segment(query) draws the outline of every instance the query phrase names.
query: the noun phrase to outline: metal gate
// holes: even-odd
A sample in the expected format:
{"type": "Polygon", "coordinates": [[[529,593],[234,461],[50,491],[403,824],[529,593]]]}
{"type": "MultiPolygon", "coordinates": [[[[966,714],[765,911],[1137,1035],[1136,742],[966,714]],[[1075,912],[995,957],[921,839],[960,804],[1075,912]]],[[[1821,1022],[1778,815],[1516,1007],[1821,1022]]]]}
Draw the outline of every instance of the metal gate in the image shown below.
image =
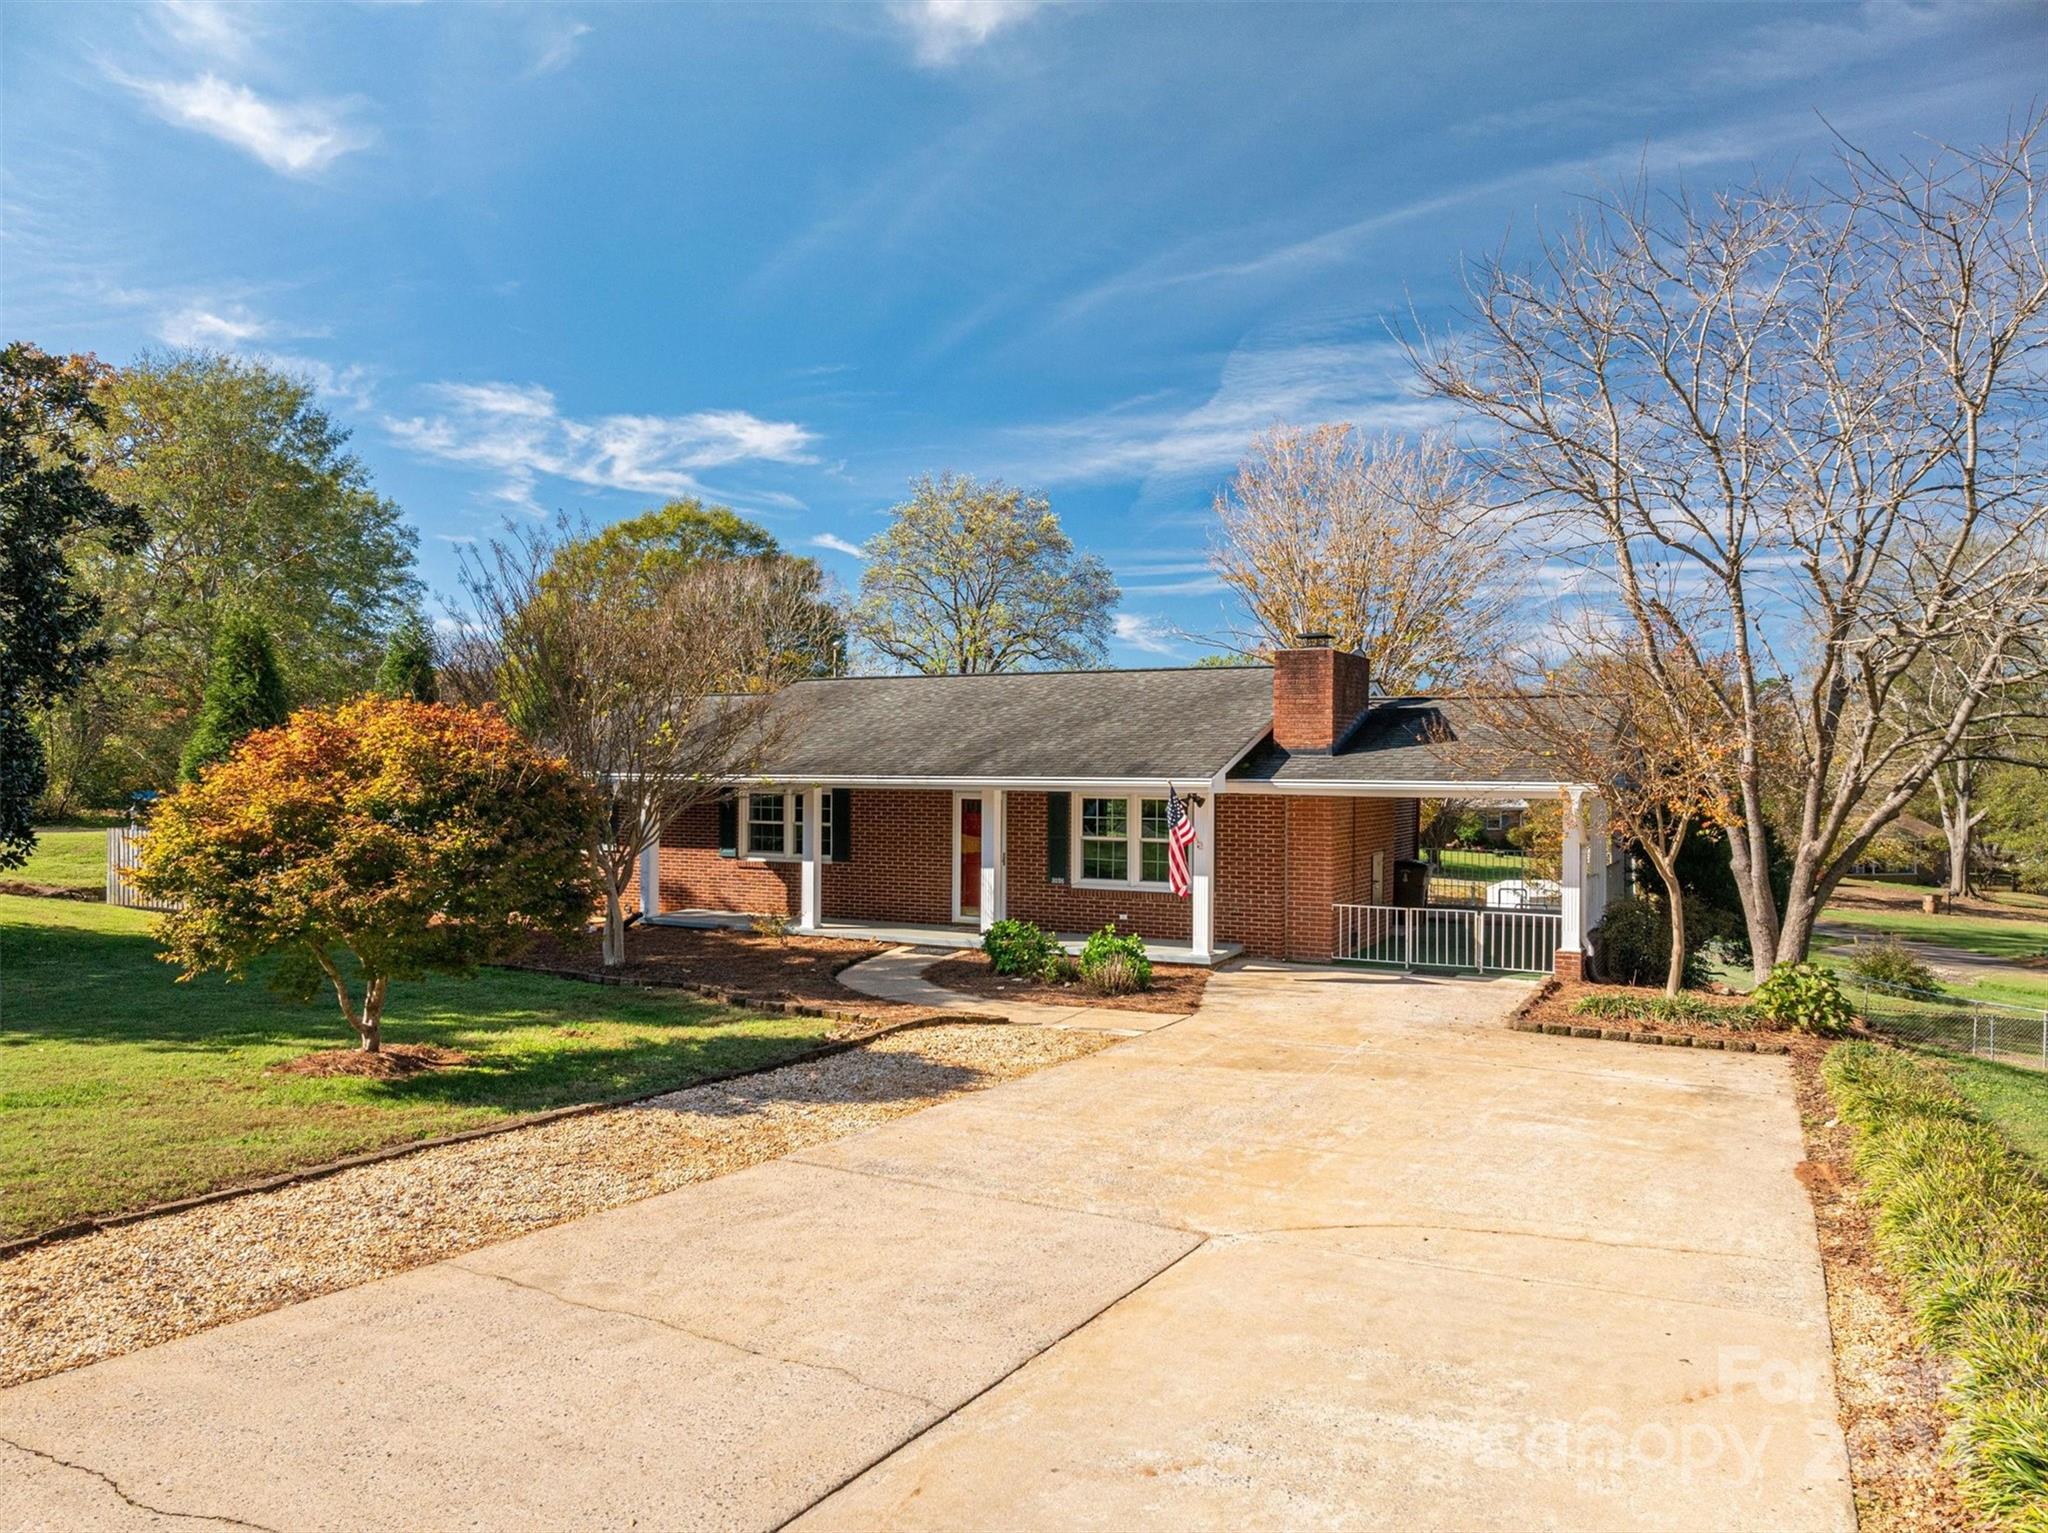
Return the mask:
{"type": "Polygon", "coordinates": [[[1558,912],[1450,907],[1337,904],[1336,960],[1401,969],[1478,973],[1551,973],[1562,932],[1562,916],[1558,912]]]}

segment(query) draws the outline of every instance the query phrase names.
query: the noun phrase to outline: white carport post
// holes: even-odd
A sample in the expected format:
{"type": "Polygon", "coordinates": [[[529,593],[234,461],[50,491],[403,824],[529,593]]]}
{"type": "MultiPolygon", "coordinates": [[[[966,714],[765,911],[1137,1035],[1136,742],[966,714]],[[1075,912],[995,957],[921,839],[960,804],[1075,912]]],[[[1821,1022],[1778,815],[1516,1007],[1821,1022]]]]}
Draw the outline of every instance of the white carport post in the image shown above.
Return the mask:
{"type": "Polygon", "coordinates": [[[799,930],[816,933],[822,923],[822,876],[823,860],[821,854],[822,788],[812,787],[802,792],[802,849],[799,930]]]}
{"type": "Polygon", "coordinates": [[[1004,918],[1005,891],[1006,795],[1005,790],[991,790],[983,793],[980,844],[980,865],[979,928],[986,933],[996,921],[1004,918]]]}
{"type": "Polygon", "coordinates": [[[1608,806],[1604,797],[1596,797],[1588,810],[1586,860],[1587,871],[1584,927],[1589,932],[1600,924],[1610,900],[1610,865],[1612,857],[1612,837],[1608,806]]]}
{"type": "Polygon", "coordinates": [[[659,866],[659,836],[641,852],[639,867],[640,907],[643,920],[658,915],[660,911],[659,866]]]}
{"type": "Polygon", "coordinates": [[[1586,859],[1586,832],[1583,790],[1566,790],[1562,819],[1561,876],[1561,914],[1560,951],[1579,954],[1584,952],[1586,859]]]}
{"type": "Polygon", "coordinates": [[[1197,802],[1188,807],[1197,838],[1189,851],[1192,960],[1198,964],[1211,963],[1214,956],[1215,785],[1213,781],[1207,792],[1197,795],[1197,802]]]}

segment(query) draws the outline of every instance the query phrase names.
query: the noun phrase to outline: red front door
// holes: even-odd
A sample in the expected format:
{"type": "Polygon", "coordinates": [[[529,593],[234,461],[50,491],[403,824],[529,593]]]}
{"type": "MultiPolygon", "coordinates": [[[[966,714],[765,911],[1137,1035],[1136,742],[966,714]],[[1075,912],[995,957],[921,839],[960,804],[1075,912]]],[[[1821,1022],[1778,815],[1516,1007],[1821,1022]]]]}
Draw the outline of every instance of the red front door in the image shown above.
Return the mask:
{"type": "Polygon", "coordinates": [[[980,910],[982,805],[978,798],[961,798],[957,802],[958,915],[962,918],[978,918],[980,910]]]}

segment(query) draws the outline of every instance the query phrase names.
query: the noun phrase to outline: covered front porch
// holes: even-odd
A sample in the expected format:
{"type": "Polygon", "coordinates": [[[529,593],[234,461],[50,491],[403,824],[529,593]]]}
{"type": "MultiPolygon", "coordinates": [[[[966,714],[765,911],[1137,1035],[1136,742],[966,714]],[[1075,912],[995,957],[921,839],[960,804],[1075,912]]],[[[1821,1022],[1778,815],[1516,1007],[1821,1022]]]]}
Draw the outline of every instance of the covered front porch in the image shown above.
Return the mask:
{"type": "MultiPolygon", "coordinates": [[[[980,923],[931,923],[877,922],[826,919],[815,928],[790,928],[803,934],[947,951],[978,948],[984,931],[980,923]]],[[[1146,939],[1144,944],[1147,957],[1159,964],[1216,966],[1242,955],[1242,945],[1234,943],[1215,943],[1207,956],[1201,956],[1191,942],[1146,939]]],[[[645,924],[700,929],[748,929],[755,917],[717,910],[674,910],[647,917],[645,924]]],[[[1067,952],[1077,955],[1087,938],[1087,933],[1057,933],[1056,938],[1067,952]]]]}

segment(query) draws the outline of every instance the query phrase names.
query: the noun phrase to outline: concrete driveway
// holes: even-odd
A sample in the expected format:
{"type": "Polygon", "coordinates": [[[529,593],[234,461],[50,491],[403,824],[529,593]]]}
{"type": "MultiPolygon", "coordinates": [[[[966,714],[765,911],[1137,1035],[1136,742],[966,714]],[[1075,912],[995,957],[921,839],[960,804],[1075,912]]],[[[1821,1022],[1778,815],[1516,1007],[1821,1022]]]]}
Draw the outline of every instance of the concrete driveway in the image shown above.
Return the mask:
{"type": "Polygon", "coordinates": [[[1800,1137],[1784,1060],[1530,1036],[1492,1026],[1524,987],[1251,967],[1219,976],[1197,1016],[1077,1061],[799,1155],[433,1266],[0,1394],[0,1527],[349,1528],[1021,1528],[1853,1528],[1812,1220],[1793,1175],[1800,1137]]]}

